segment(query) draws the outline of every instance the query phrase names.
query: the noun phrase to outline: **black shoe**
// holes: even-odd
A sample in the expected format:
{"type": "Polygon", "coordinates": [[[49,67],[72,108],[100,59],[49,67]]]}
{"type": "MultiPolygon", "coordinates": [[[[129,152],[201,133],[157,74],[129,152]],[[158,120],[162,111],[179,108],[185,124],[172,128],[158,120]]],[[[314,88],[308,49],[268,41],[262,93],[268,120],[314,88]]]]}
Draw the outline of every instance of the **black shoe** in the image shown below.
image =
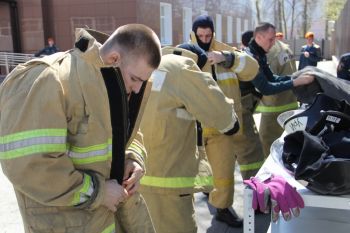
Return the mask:
{"type": "Polygon", "coordinates": [[[227,208],[223,209],[219,209],[218,207],[216,217],[217,220],[225,223],[232,227],[242,227],[243,225],[243,219],[239,218],[235,212],[234,211],[232,212],[227,208]]]}

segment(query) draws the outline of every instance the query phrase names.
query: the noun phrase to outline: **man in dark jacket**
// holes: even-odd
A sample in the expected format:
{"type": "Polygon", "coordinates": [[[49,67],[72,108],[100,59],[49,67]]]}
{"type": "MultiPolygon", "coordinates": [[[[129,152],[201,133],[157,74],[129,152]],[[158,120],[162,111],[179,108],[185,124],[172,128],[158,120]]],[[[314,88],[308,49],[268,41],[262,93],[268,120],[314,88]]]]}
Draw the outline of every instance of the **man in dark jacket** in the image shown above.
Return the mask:
{"type": "Polygon", "coordinates": [[[266,55],[274,44],[275,42],[275,37],[276,33],[274,25],[264,22],[259,25],[255,28],[254,35],[254,39],[249,43],[249,47],[246,51],[250,54],[258,61],[260,67],[258,73],[254,79],[249,83],[244,83],[246,84],[244,88],[249,89],[256,89],[263,95],[271,95],[275,94],[291,89],[296,86],[304,85],[312,82],[314,77],[306,74],[303,74],[294,79],[289,76],[280,76],[274,75],[269,66],[266,55]]]}

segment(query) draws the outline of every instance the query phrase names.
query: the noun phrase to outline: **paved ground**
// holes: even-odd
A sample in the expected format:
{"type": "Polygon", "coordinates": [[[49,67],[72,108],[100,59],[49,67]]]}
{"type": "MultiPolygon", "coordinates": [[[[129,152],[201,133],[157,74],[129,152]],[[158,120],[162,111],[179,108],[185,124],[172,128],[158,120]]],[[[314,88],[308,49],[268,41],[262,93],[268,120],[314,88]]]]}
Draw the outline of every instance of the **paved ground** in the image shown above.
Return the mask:
{"type": "MultiPolygon", "coordinates": [[[[22,220],[18,208],[12,186],[8,180],[4,175],[0,166],[0,233],[23,233],[22,220]]],[[[239,233],[243,232],[243,229],[238,229],[227,227],[226,225],[216,221],[213,217],[216,211],[208,204],[206,196],[200,193],[195,195],[196,216],[199,228],[198,233],[239,233]]],[[[235,169],[235,176],[236,180],[235,189],[235,198],[233,207],[241,217],[243,215],[243,200],[242,193],[243,187],[241,178],[238,169],[235,169]]],[[[257,215],[256,220],[255,233],[264,233],[267,231],[269,223],[269,215],[257,215]]],[[[320,63],[319,67],[328,71],[334,74],[335,70],[334,64],[330,61],[320,63]]],[[[256,116],[257,124],[259,121],[259,115],[256,116]]]]}

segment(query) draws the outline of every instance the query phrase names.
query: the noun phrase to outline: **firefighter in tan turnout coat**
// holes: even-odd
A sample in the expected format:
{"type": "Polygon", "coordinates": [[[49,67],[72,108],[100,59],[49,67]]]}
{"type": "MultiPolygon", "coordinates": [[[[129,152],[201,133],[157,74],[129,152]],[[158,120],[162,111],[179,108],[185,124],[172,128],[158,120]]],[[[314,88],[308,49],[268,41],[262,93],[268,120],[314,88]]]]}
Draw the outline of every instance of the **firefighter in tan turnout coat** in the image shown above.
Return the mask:
{"type": "Polygon", "coordinates": [[[155,232],[144,202],[136,192],[139,180],[144,172],[144,160],[145,153],[140,134],[136,134],[144,100],[148,93],[147,80],[160,61],[160,41],[152,30],[142,25],[132,24],[119,27],[102,45],[89,33],[82,29],[77,31],[77,39],[76,48],[39,59],[34,59],[24,64],[18,65],[8,76],[2,84],[0,90],[0,160],[3,171],[14,186],[26,233],[56,232],[77,233],[104,233],[115,232],[115,228],[123,228],[117,232],[155,232]],[[121,225],[116,226],[114,217],[116,213],[121,225]],[[129,215],[125,214],[124,205],[132,206],[127,210],[129,215]],[[117,112],[116,107],[122,109],[117,112]]]}
{"type": "MultiPolygon", "coordinates": [[[[233,107],[233,100],[226,97],[220,89],[209,73],[201,72],[194,60],[198,61],[198,65],[205,65],[206,55],[198,57],[193,53],[181,48],[172,48],[166,47],[162,49],[163,54],[160,66],[152,75],[151,79],[153,83],[152,90],[141,124],[141,129],[144,134],[144,144],[148,154],[146,165],[147,172],[141,181],[141,192],[144,196],[148,206],[157,232],[166,233],[174,232],[191,233],[196,233],[197,229],[194,217],[193,193],[203,191],[204,187],[211,184],[211,177],[198,176],[200,159],[198,154],[196,128],[196,120],[215,128],[221,133],[232,134],[238,130],[238,122],[233,107]]],[[[184,48],[190,47],[200,55],[201,49],[188,44],[184,48]]]]}
{"type": "MultiPolygon", "coordinates": [[[[234,170],[236,159],[240,165],[243,177],[248,178],[256,173],[263,162],[263,155],[259,158],[254,157],[251,152],[241,145],[244,125],[237,134],[230,136],[220,134],[217,130],[209,127],[204,127],[203,132],[205,149],[213,172],[214,189],[210,192],[209,201],[217,210],[216,218],[220,221],[222,221],[233,227],[241,227],[243,221],[234,213],[229,210],[233,203],[234,187],[234,170]]],[[[242,121],[242,116],[241,95],[238,80],[249,81],[254,78],[258,71],[258,63],[250,56],[223,43],[216,41],[214,37],[214,28],[213,21],[209,16],[201,15],[196,18],[193,24],[191,35],[191,43],[200,45],[199,46],[208,53],[208,60],[202,70],[211,73],[213,78],[217,83],[227,97],[234,99],[235,105],[235,110],[241,123],[242,121]]]]}

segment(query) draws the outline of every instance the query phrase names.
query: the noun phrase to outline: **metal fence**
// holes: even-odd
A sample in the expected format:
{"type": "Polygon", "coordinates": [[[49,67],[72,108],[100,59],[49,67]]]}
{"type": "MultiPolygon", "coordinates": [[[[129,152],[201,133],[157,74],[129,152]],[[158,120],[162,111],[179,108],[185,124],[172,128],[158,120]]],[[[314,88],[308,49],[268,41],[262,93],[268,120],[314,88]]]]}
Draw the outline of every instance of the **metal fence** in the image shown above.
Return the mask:
{"type": "Polygon", "coordinates": [[[0,52],[0,74],[1,76],[5,76],[16,66],[21,63],[23,63],[35,57],[34,56],[33,54],[11,53],[7,52],[0,52]]]}

